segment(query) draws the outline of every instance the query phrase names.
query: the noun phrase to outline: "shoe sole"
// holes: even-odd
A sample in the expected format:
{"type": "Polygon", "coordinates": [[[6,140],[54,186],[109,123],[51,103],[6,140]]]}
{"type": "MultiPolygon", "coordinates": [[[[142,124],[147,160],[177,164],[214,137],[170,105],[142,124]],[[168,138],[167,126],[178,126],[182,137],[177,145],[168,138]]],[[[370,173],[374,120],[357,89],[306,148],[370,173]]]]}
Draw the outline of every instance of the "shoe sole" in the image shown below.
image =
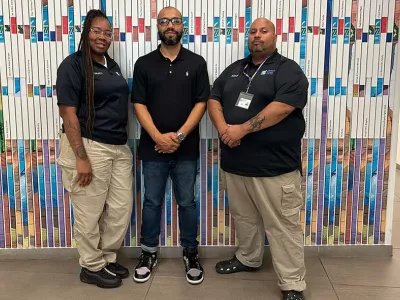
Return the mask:
{"type": "Polygon", "coordinates": [[[193,285],[196,285],[202,283],[204,279],[204,277],[203,277],[199,280],[196,281],[192,280],[190,280],[187,276],[186,278],[187,282],[193,285]]]}
{"type": "Polygon", "coordinates": [[[248,268],[244,269],[235,269],[225,270],[221,271],[220,269],[216,268],[215,267],[216,272],[220,274],[231,274],[241,272],[254,272],[258,270],[258,268],[246,269],[248,268]]]}
{"type": "Polygon", "coordinates": [[[99,287],[102,288],[108,289],[120,287],[122,284],[122,280],[119,285],[107,285],[99,283],[96,279],[89,279],[84,277],[80,277],[81,282],[88,284],[94,284],[99,287]]]}
{"type": "MultiPolygon", "coordinates": [[[[134,281],[138,283],[144,283],[150,279],[152,272],[153,271],[151,271],[148,277],[144,278],[136,278],[134,273],[133,277],[134,281]]],[[[152,269],[152,270],[157,266],[158,262],[157,260],[156,260],[152,269]]]]}

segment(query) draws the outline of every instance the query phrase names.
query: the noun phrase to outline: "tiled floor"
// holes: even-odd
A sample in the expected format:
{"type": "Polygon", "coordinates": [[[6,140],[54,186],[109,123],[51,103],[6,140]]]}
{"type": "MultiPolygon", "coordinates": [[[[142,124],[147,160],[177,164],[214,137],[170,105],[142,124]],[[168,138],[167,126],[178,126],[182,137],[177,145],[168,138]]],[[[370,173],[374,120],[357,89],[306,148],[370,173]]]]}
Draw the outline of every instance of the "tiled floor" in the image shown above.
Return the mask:
{"type": "MultiPolygon", "coordinates": [[[[183,266],[180,259],[163,259],[159,265],[154,276],[149,282],[142,284],[135,284],[131,277],[124,280],[122,287],[112,290],[105,290],[92,286],[80,283],[78,278],[79,268],[77,260],[64,260],[52,261],[48,260],[12,261],[0,262],[0,300],[82,300],[97,300],[108,299],[112,300],[143,299],[153,300],[208,299],[222,300],[241,299],[250,300],[281,299],[279,290],[276,285],[276,277],[270,262],[266,261],[262,269],[255,273],[250,273],[227,275],[219,275],[213,270],[217,259],[202,259],[206,277],[201,285],[193,286],[186,283],[183,266]]],[[[306,293],[307,299],[322,300],[338,299],[342,300],[363,299],[374,299],[385,300],[400,299],[400,171],[397,177],[393,241],[394,249],[394,256],[390,258],[306,258],[308,288],[306,293]]],[[[132,269],[136,261],[126,260],[121,262],[132,269]]]]}

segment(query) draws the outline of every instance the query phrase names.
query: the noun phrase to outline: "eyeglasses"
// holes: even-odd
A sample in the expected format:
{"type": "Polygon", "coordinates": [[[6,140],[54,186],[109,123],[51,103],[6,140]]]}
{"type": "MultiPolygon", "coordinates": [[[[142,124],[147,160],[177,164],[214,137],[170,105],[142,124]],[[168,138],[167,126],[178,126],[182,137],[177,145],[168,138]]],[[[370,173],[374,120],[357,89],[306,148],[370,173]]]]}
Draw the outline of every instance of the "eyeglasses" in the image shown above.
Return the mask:
{"type": "Polygon", "coordinates": [[[168,26],[168,25],[171,21],[172,25],[180,25],[184,22],[182,22],[182,18],[176,18],[176,17],[171,19],[167,18],[163,18],[157,19],[157,23],[161,26],[168,26]]]}
{"type": "Polygon", "coordinates": [[[104,31],[97,28],[92,28],[89,30],[97,36],[99,36],[103,35],[108,39],[112,39],[113,35],[114,34],[110,31],[104,31]]]}

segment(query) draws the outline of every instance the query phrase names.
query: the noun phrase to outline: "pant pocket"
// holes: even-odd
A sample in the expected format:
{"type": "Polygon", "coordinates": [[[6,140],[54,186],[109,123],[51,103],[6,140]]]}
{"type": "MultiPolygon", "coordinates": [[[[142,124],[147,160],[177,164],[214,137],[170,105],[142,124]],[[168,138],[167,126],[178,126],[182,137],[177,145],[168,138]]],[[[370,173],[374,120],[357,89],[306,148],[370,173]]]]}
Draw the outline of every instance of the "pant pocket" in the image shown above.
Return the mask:
{"type": "Polygon", "coordinates": [[[282,186],[281,208],[281,212],[283,216],[287,217],[292,216],[298,213],[303,203],[300,191],[297,189],[295,184],[290,184],[282,186]]]}
{"type": "Polygon", "coordinates": [[[62,174],[62,180],[64,188],[70,193],[74,192],[73,191],[74,182],[76,181],[76,174],[77,174],[75,169],[65,166],[61,166],[62,174]]]}

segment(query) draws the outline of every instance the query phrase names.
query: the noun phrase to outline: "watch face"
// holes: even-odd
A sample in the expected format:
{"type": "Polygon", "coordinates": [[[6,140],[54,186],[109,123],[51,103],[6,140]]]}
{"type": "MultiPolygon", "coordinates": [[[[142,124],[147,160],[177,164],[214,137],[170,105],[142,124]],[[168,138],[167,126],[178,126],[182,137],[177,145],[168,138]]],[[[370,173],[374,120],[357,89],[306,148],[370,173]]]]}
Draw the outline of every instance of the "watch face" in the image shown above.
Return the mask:
{"type": "Polygon", "coordinates": [[[180,132],[177,136],[180,141],[183,141],[185,138],[185,136],[181,133],[180,132]]]}

